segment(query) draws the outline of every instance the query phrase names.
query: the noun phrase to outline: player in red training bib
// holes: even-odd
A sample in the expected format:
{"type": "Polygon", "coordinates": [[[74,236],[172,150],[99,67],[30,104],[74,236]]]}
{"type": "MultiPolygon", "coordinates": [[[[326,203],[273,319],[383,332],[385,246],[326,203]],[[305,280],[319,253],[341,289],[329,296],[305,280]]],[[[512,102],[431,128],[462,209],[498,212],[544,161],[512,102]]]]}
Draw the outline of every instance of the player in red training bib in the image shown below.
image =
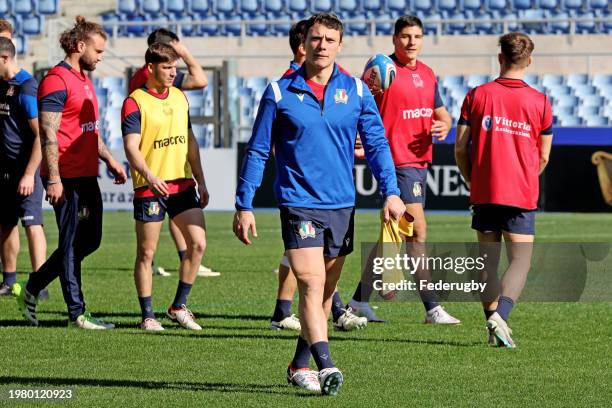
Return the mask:
{"type": "Polygon", "coordinates": [[[106,43],[106,34],[99,24],[87,21],[81,16],[77,16],[74,27],[62,33],[59,42],[67,57],[50,70],[41,81],[38,92],[39,117],[43,164],[41,171],[49,203],[53,205],[59,232],[58,247],[36,273],[31,274],[25,287],[19,291],[17,301],[26,319],[33,325],[38,325],[35,310],[39,292],[59,276],[71,325],[85,329],[107,329],[115,327],[93,317],[86,311],[81,284],[81,262],[99,247],[102,235],[102,199],[98,183],[98,160],[102,159],[118,185],[126,182],[127,176],[122,165],[113,158],[99,134],[98,106],[94,87],[88,75],[102,59],[106,43]]]}
{"type": "Polygon", "coordinates": [[[458,125],[455,152],[457,164],[464,178],[470,186],[470,201],[473,211],[472,228],[476,230],[482,253],[486,253],[488,259],[486,270],[492,271],[487,286],[493,288],[482,296],[483,305],[489,331],[489,343],[504,347],[515,347],[507,322],[511,311],[522,290],[529,271],[535,230],[535,214],[539,191],[539,177],[548,162],[552,141],[552,127],[553,117],[550,103],[546,95],[528,86],[523,80],[527,68],[532,62],[531,54],[534,48],[533,42],[527,35],[520,33],[509,33],[499,39],[501,50],[498,57],[500,65],[500,76],[496,80],[472,89],[465,98],[458,125]],[[502,236],[508,248],[509,265],[501,281],[501,287],[496,281],[502,236]]]}
{"type": "MultiPolygon", "coordinates": [[[[406,211],[414,217],[414,234],[408,240],[407,251],[417,257],[424,253],[426,240],[427,226],[424,210],[426,194],[427,169],[432,160],[432,138],[442,141],[447,137],[451,124],[451,119],[439,94],[436,76],[432,69],[418,59],[423,45],[423,25],[420,19],[414,16],[403,16],[396,20],[393,37],[394,53],[390,56],[396,67],[396,76],[390,88],[383,92],[379,89],[372,89],[381,115],[393,158],[402,199],[406,206],[406,211]]],[[[366,267],[361,281],[357,288],[349,305],[358,315],[367,317],[369,321],[382,322],[373,312],[368,303],[373,287],[370,267],[366,267]]],[[[461,322],[446,312],[439,303],[436,294],[432,291],[422,289],[419,293],[426,311],[425,322],[437,324],[457,324],[461,322]]],[[[425,269],[420,269],[414,275],[415,281],[430,280],[430,272],[425,269]]],[[[369,258],[374,259],[376,247],[369,258]]]]}

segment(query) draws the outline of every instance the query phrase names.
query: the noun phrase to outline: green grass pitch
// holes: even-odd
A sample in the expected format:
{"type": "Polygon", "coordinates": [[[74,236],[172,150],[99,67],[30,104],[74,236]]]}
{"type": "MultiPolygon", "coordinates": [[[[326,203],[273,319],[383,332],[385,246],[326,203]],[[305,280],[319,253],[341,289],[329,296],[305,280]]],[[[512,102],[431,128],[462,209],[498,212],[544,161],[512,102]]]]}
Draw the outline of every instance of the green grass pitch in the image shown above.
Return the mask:
{"type": "MultiPolygon", "coordinates": [[[[28,327],[22,319],[12,298],[0,298],[0,335],[3,359],[0,368],[0,406],[15,406],[8,398],[8,389],[72,387],[76,399],[65,404],[78,406],[163,407],[271,406],[396,407],[427,407],[610,406],[612,323],[610,302],[574,303],[519,303],[510,319],[519,349],[507,350],[487,347],[482,311],[477,303],[453,303],[445,306],[464,323],[455,327],[434,327],[422,324],[424,314],[420,303],[379,303],[378,314],[390,323],[370,326],[363,331],[347,333],[330,332],[331,348],[335,363],[344,371],[346,381],[338,398],[314,396],[285,384],[285,369],[293,355],[296,333],[268,331],[268,321],[273,308],[277,284],[275,270],[282,252],[277,212],[257,212],[259,238],[247,249],[232,236],[230,213],[207,213],[208,245],[204,263],[223,273],[219,278],[199,278],[190,296],[190,306],[205,329],[199,333],[189,332],[162,318],[166,332],[152,335],[136,329],[140,315],[132,274],[135,242],[131,213],[122,212],[106,213],[102,247],[83,263],[83,285],[88,311],[118,325],[114,331],[94,332],[66,328],[67,317],[58,281],[50,285],[51,300],[38,306],[41,328],[28,327]]],[[[564,242],[587,241],[612,242],[612,214],[542,214],[538,216],[538,240],[564,242]]],[[[155,277],[153,303],[159,317],[172,299],[176,286],[177,256],[166,227],[155,259],[174,274],[169,278],[155,277]]],[[[468,215],[435,215],[428,216],[430,241],[473,241],[468,215]]],[[[356,241],[374,241],[378,233],[377,213],[358,213],[356,219],[356,241]]],[[[343,300],[348,301],[359,277],[359,256],[357,252],[348,259],[340,284],[343,300]]],[[[50,253],[56,242],[56,229],[50,214],[46,214],[50,253]]],[[[28,271],[27,244],[23,237],[18,270],[28,271]]]]}

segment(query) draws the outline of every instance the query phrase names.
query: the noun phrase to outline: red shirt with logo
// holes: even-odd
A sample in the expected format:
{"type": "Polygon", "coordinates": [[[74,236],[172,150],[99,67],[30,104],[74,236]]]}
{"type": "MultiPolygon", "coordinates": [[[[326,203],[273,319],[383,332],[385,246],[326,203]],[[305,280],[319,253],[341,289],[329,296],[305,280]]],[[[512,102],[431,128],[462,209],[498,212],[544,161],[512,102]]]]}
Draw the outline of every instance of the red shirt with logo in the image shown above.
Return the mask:
{"type": "Polygon", "coordinates": [[[408,167],[425,168],[432,160],[432,142],[431,129],[434,116],[434,110],[444,105],[438,91],[437,80],[433,70],[418,60],[415,67],[405,66],[399,63],[395,55],[391,55],[396,67],[396,75],[391,87],[375,98],[383,121],[394,162],[396,167],[408,167]]]}
{"type": "Polygon", "coordinates": [[[539,191],[540,135],[552,135],[552,127],[553,117],[550,103],[546,95],[530,87],[523,80],[500,78],[472,89],[467,95],[463,103],[459,124],[471,126],[472,158],[470,203],[475,204],[496,204],[516,207],[524,209],[536,209],[539,191]]]}
{"type": "MultiPolygon", "coordinates": [[[[59,170],[61,178],[69,178],[98,176],[98,142],[99,126],[98,105],[93,83],[83,71],[77,71],[65,62],[61,62],[49,71],[41,81],[38,91],[39,112],[58,112],[62,114],[57,136],[59,157],[59,170]]],[[[42,165],[41,175],[47,176],[47,169],[42,165]]]]}

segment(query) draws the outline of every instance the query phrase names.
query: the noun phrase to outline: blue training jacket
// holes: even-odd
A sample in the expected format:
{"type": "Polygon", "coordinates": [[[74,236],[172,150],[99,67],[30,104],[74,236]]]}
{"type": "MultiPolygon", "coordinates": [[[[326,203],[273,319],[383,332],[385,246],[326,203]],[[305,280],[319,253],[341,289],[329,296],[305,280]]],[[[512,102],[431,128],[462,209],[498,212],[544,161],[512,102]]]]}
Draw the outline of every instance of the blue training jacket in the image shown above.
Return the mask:
{"type": "Polygon", "coordinates": [[[250,211],[256,190],[261,184],[266,161],[274,144],[277,177],[275,183],[275,191],[279,206],[320,209],[335,209],[355,206],[355,191],[353,178],[354,146],[357,132],[359,132],[365,151],[365,155],[384,197],[399,194],[394,166],[382,121],[373,97],[369,90],[360,79],[351,76],[339,69],[337,63],[326,88],[323,103],[319,102],[305,80],[303,68],[268,85],[261,99],[252,134],[241,169],[236,196],[236,209],[250,211]]]}

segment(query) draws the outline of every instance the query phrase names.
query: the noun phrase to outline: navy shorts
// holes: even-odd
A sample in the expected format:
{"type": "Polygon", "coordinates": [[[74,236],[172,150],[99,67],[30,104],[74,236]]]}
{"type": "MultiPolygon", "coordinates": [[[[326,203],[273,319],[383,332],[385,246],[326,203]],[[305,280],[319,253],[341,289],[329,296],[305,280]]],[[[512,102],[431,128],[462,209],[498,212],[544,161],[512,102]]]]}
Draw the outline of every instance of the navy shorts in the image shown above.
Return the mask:
{"type": "Polygon", "coordinates": [[[405,204],[410,204],[419,203],[425,206],[426,196],[426,192],[427,168],[402,167],[404,168],[395,168],[398,186],[401,193],[400,197],[405,204]]]}
{"type": "Polygon", "coordinates": [[[528,235],[535,235],[535,210],[527,210],[515,207],[492,204],[478,204],[472,206],[472,228],[483,233],[505,231],[512,233],[528,235]]]}
{"type": "Polygon", "coordinates": [[[354,207],[338,209],[310,209],[290,207],[280,207],[280,213],[282,233],[285,249],[293,249],[315,247],[324,247],[324,256],[329,257],[345,256],[353,252],[354,220],[354,207]]]}
{"type": "Polygon", "coordinates": [[[0,225],[11,227],[15,227],[20,219],[23,227],[35,225],[43,225],[42,201],[44,190],[39,172],[37,171],[34,178],[34,189],[33,193],[25,197],[17,193],[17,188],[22,175],[18,173],[0,171],[0,192],[2,197],[0,200],[0,225]]]}
{"type": "Polygon", "coordinates": [[[134,198],[133,202],[134,208],[134,219],[143,222],[159,222],[164,220],[166,213],[172,218],[185,211],[195,208],[201,209],[199,198],[195,187],[193,186],[179,193],[173,194],[167,197],[157,197],[159,196],[140,198],[134,198]]]}

